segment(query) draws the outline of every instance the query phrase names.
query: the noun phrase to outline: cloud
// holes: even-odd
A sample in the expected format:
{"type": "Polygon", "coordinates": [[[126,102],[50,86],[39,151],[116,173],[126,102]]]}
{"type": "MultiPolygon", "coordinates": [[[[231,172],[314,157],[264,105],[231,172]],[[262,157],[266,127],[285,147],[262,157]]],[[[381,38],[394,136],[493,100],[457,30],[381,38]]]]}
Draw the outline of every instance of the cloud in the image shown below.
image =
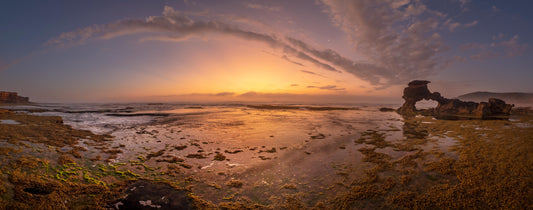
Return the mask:
{"type": "Polygon", "coordinates": [[[489,44],[481,43],[467,43],[465,44],[461,45],[460,44],[459,49],[463,51],[474,49],[485,49],[489,48],[489,44]]]}
{"type": "Polygon", "coordinates": [[[290,59],[285,55],[284,54],[281,58],[289,62],[300,66],[304,66],[304,65],[298,62],[294,61],[290,59]]]}
{"type": "Polygon", "coordinates": [[[519,43],[519,37],[520,36],[516,35],[506,41],[503,41],[499,43],[491,44],[491,46],[496,47],[503,47],[505,52],[508,56],[516,56],[523,55],[527,48],[528,48],[528,44],[523,43],[519,43]]]}
{"type": "Polygon", "coordinates": [[[506,40],[501,40],[506,36],[502,33],[497,34],[499,35],[492,36],[493,42],[489,44],[483,43],[470,43],[464,44],[459,47],[460,50],[474,53],[468,57],[473,60],[484,60],[491,59],[502,56],[506,56],[510,57],[523,55],[529,46],[524,43],[520,43],[518,34],[506,40]]]}
{"type": "Polygon", "coordinates": [[[214,35],[224,35],[236,37],[247,40],[261,42],[270,46],[271,48],[280,50],[284,53],[315,65],[326,70],[340,73],[341,71],[323,61],[323,58],[309,56],[306,52],[299,50],[289,44],[284,38],[274,34],[270,34],[244,29],[238,26],[218,21],[214,21],[193,20],[179,12],[168,6],[164,6],[163,16],[153,16],[149,17],[144,20],[138,19],[128,19],[119,21],[109,24],[99,25],[95,25],[69,32],[63,33],[59,36],[51,39],[44,44],[57,47],[66,47],[84,44],[91,39],[95,38],[100,39],[108,39],[131,34],[148,34],[146,38],[141,38],[141,41],[151,40],[166,41],[182,41],[195,36],[201,36],[209,34],[214,35]],[[163,34],[154,37],[153,34],[163,34]]]}
{"type": "Polygon", "coordinates": [[[26,55],[14,60],[7,62],[4,60],[0,59],[0,72],[1,72],[17,64],[29,59],[34,56],[46,53],[49,50],[46,49],[42,50],[34,51],[26,55]]]}
{"type": "Polygon", "coordinates": [[[300,70],[301,72],[312,75],[321,77],[325,78],[329,78],[321,74],[319,74],[315,72],[307,70],[300,70]]]}
{"type": "Polygon", "coordinates": [[[453,22],[451,21],[453,20],[449,19],[443,24],[446,25],[448,27],[449,31],[453,32],[457,28],[460,26],[461,26],[461,24],[457,22],[453,22]]]}
{"type": "Polygon", "coordinates": [[[447,26],[448,30],[452,32],[453,32],[458,28],[460,27],[465,28],[469,28],[474,26],[478,24],[478,22],[479,21],[475,20],[469,23],[465,23],[453,22],[452,19],[447,19],[444,23],[445,26],[447,26]]]}
{"type": "Polygon", "coordinates": [[[158,95],[130,98],[123,98],[122,101],[141,102],[181,102],[185,101],[202,103],[203,102],[220,102],[227,103],[233,101],[235,104],[239,104],[243,102],[255,102],[253,103],[261,102],[266,104],[270,104],[278,102],[303,103],[323,104],[338,103],[374,103],[378,102],[385,103],[401,103],[400,99],[398,97],[376,96],[349,95],[344,92],[331,93],[325,94],[301,94],[279,93],[257,92],[249,92],[249,94],[237,95],[223,98],[219,97],[213,97],[213,94],[197,93],[177,95],[158,95]]]}
{"type": "Polygon", "coordinates": [[[497,52],[489,51],[483,51],[476,54],[470,56],[470,59],[475,60],[486,60],[495,58],[501,55],[497,52]]]}
{"type": "Polygon", "coordinates": [[[300,85],[298,84],[291,84],[290,87],[298,87],[300,85]]]}
{"type": "Polygon", "coordinates": [[[335,85],[328,85],[326,86],[307,86],[307,88],[312,88],[324,90],[341,91],[346,90],[346,88],[342,88],[338,87],[335,85]]]}
{"type": "Polygon", "coordinates": [[[479,21],[475,20],[470,23],[468,23],[464,24],[464,27],[467,28],[472,27],[478,24],[478,22],[479,21]]]}
{"type": "Polygon", "coordinates": [[[9,62],[5,63],[1,63],[0,61],[0,72],[1,72],[14,65],[22,61],[24,59],[19,59],[9,62]]]}
{"type": "Polygon", "coordinates": [[[300,70],[301,72],[314,75],[319,75],[316,73],[311,71],[305,70],[300,70]]]}
{"type": "Polygon", "coordinates": [[[248,92],[238,95],[240,97],[254,97],[259,95],[257,92],[251,91],[249,92],[248,92]]]}
{"type": "MultiPolygon", "coordinates": [[[[356,51],[367,56],[363,62],[351,63],[338,58],[337,61],[349,72],[374,84],[390,85],[403,83],[416,78],[424,78],[437,71],[443,69],[445,62],[441,61],[438,55],[447,49],[443,46],[438,30],[443,24],[445,14],[428,9],[421,1],[363,0],[353,1],[347,0],[320,0],[326,7],[325,11],[329,14],[332,21],[345,32],[352,42],[356,51]]],[[[329,56],[337,56],[330,52],[329,56]]]]}
{"type": "Polygon", "coordinates": [[[504,34],[502,33],[497,34],[499,35],[492,36],[492,40],[498,40],[503,38],[504,36],[504,34]]]}
{"type": "Polygon", "coordinates": [[[233,92],[222,92],[214,94],[214,96],[232,96],[236,94],[233,92]]]}
{"type": "Polygon", "coordinates": [[[282,8],[280,7],[267,6],[265,5],[253,3],[245,3],[244,5],[249,8],[261,10],[277,12],[281,11],[282,8]]]}
{"type": "MultiPolygon", "coordinates": [[[[448,49],[442,43],[438,30],[447,27],[453,22],[446,14],[428,9],[421,1],[363,0],[356,1],[342,0],[321,0],[332,21],[345,32],[352,42],[355,50],[364,56],[355,61],[344,56],[331,49],[324,49],[310,44],[299,39],[278,33],[270,28],[265,31],[262,23],[251,21],[247,18],[236,18],[232,17],[222,18],[213,15],[199,14],[200,18],[192,18],[183,12],[177,11],[171,7],[165,5],[162,16],[152,16],[145,19],[126,19],[107,24],[95,25],[64,33],[49,40],[46,44],[57,47],[66,47],[84,44],[92,40],[110,39],[131,34],[142,34],[140,41],[185,41],[196,37],[217,36],[230,36],[246,40],[263,43],[281,54],[281,58],[294,64],[305,66],[311,64],[325,70],[339,73],[346,72],[368,82],[377,89],[381,89],[394,85],[403,84],[413,79],[425,78],[443,69],[449,63],[439,55],[448,49]]],[[[477,21],[465,24],[457,23],[465,27],[477,25],[477,21]]]]}
{"type": "Polygon", "coordinates": [[[493,5],[492,7],[492,11],[495,13],[497,13],[502,12],[500,11],[502,10],[497,7],[493,5]]]}
{"type": "Polygon", "coordinates": [[[469,10],[468,5],[472,0],[459,0],[459,1],[461,5],[460,5],[463,10],[463,11],[467,11],[469,10]]]}
{"type": "MultiPolygon", "coordinates": [[[[277,34],[263,32],[259,30],[245,29],[241,26],[220,21],[200,19],[195,20],[168,6],[164,6],[163,16],[152,16],[145,19],[129,19],[117,21],[109,24],[95,25],[64,33],[50,40],[46,44],[57,47],[65,47],[83,44],[94,39],[108,39],[131,34],[143,34],[141,41],[153,40],[162,41],[183,41],[193,37],[209,35],[218,35],[231,36],[247,40],[265,43],[273,49],[281,51],[287,59],[291,57],[314,65],[326,70],[339,73],[346,72],[364,80],[377,87],[381,88],[396,84],[402,84],[412,79],[424,77],[436,70],[439,65],[437,54],[443,50],[440,41],[440,35],[432,31],[439,23],[432,17],[422,21],[414,21],[398,35],[396,29],[393,30],[392,25],[397,24],[396,19],[405,19],[412,15],[419,15],[428,10],[422,5],[407,5],[400,3],[389,4],[386,8],[375,8],[373,1],[354,1],[344,2],[348,5],[337,5],[331,0],[330,4],[332,17],[348,32],[355,30],[354,25],[360,33],[349,34],[358,42],[355,43],[360,52],[367,52],[367,59],[356,62],[343,56],[331,49],[320,49],[298,39],[277,34]],[[362,11],[360,16],[358,12],[345,14],[341,8],[358,9],[362,11]],[[403,10],[407,14],[396,12],[389,15],[390,10],[403,10]]],[[[291,60],[295,63],[305,64],[291,60]]]]}

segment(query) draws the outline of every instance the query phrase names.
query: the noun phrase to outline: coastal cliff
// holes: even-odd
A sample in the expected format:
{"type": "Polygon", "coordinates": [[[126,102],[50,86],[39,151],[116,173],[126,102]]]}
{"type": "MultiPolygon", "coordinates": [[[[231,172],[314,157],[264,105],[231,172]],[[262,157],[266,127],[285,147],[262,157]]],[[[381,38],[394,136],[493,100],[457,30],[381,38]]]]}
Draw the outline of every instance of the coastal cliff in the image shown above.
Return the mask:
{"type": "Polygon", "coordinates": [[[0,91],[0,103],[29,103],[29,98],[27,97],[18,96],[18,93],[14,92],[10,92],[0,91]]]}

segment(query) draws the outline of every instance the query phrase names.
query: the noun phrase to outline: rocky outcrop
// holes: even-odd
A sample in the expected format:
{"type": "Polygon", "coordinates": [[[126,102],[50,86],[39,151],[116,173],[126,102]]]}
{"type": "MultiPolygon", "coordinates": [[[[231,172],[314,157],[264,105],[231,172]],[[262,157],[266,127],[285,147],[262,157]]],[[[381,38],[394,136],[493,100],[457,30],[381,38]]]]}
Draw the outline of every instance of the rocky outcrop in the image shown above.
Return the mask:
{"type": "Polygon", "coordinates": [[[404,90],[404,94],[403,97],[405,101],[403,105],[397,110],[399,114],[408,115],[413,115],[417,114],[418,110],[417,111],[415,105],[418,101],[425,100],[434,100],[438,102],[437,107],[423,113],[428,113],[438,118],[450,119],[469,118],[476,118],[485,119],[498,118],[508,116],[511,110],[514,105],[510,104],[506,104],[503,100],[492,98],[487,102],[475,103],[477,102],[467,102],[456,99],[449,99],[442,97],[440,93],[436,92],[430,92],[427,86],[430,81],[420,80],[415,80],[410,82],[404,90]]]}
{"type": "Polygon", "coordinates": [[[15,92],[8,92],[0,91],[0,103],[29,103],[29,99],[28,97],[24,97],[18,96],[19,95],[15,92]]]}
{"type": "Polygon", "coordinates": [[[440,101],[444,102],[445,98],[441,97],[440,93],[436,92],[432,93],[428,90],[427,84],[431,81],[419,80],[415,80],[408,83],[408,87],[405,88],[402,97],[405,101],[403,105],[399,108],[398,112],[405,114],[413,114],[416,110],[415,104],[419,101],[424,100],[433,100],[440,101]]]}

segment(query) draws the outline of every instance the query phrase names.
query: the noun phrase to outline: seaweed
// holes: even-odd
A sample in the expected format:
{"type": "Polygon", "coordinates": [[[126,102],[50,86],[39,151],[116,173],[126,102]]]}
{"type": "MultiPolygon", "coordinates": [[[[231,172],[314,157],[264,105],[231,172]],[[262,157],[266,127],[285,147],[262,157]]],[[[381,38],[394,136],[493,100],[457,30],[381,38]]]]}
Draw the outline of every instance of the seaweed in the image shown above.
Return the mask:
{"type": "Polygon", "coordinates": [[[160,150],[156,152],[149,153],[146,157],[146,160],[148,160],[154,157],[157,157],[163,155],[166,150],[165,149],[161,149],[163,150],[160,150]]]}
{"type": "Polygon", "coordinates": [[[227,185],[227,186],[235,188],[241,188],[243,186],[243,182],[242,182],[238,180],[231,180],[225,184],[227,185]]]}
{"type": "Polygon", "coordinates": [[[223,152],[230,154],[234,154],[239,153],[244,151],[239,149],[237,150],[232,150],[234,151],[226,150],[223,152]]]}
{"type": "Polygon", "coordinates": [[[265,153],[276,153],[277,151],[275,147],[270,148],[272,149],[266,150],[261,150],[257,153],[267,152],[265,153]]]}
{"type": "Polygon", "coordinates": [[[184,157],[189,158],[203,159],[207,158],[205,154],[199,153],[195,153],[197,154],[189,154],[184,157]]]}
{"type": "Polygon", "coordinates": [[[217,153],[214,158],[213,160],[222,161],[226,159],[226,156],[222,155],[221,153],[217,153]]]}

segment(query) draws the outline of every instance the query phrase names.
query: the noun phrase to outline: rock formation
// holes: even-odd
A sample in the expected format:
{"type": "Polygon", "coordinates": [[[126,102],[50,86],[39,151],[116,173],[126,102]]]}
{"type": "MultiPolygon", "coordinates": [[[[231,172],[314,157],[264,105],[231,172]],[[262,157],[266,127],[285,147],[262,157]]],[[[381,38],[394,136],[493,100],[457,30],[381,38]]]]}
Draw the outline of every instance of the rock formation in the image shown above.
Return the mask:
{"type": "Polygon", "coordinates": [[[404,90],[403,98],[405,101],[403,105],[397,110],[399,114],[408,115],[413,115],[417,113],[415,105],[418,101],[425,100],[434,100],[438,102],[437,108],[431,109],[429,113],[438,118],[450,119],[469,118],[473,118],[488,119],[508,116],[511,110],[514,105],[510,104],[506,104],[503,100],[492,98],[490,98],[488,102],[483,102],[479,103],[462,101],[458,99],[449,99],[442,97],[440,93],[436,92],[429,92],[427,85],[430,81],[420,80],[415,80],[410,82],[404,90]]]}
{"type": "Polygon", "coordinates": [[[15,92],[8,92],[0,91],[0,103],[29,103],[29,99],[28,97],[24,97],[18,96],[19,95],[15,92]]]}

